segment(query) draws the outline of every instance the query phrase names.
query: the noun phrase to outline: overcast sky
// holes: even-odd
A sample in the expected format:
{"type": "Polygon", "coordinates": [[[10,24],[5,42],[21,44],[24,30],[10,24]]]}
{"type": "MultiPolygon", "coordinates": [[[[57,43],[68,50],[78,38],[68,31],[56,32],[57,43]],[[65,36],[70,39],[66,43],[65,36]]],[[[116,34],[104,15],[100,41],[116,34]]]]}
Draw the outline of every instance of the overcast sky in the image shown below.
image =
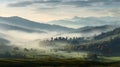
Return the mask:
{"type": "Polygon", "coordinates": [[[84,17],[99,17],[110,16],[114,17],[115,16],[120,17],[120,0],[0,0],[0,16],[18,16],[29,19],[35,21],[47,22],[48,21],[62,19],[67,18],[71,18],[75,16],[84,17]]]}

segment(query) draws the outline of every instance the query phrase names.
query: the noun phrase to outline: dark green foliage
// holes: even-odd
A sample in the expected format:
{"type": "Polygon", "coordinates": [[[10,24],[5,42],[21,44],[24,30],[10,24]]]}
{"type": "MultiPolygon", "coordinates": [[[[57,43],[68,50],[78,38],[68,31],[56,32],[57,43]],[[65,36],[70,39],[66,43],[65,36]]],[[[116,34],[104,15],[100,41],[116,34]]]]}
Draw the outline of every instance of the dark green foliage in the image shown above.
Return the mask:
{"type": "Polygon", "coordinates": [[[106,33],[102,33],[101,35],[95,37],[95,39],[101,39],[115,35],[120,35],[120,28],[118,28],[114,30],[106,33]]]}
{"type": "Polygon", "coordinates": [[[118,28],[114,30],[106,33],[101,33],[103,34],[94,37],[94,39],[90,40],[90,41],[83,45],[80,45],[74,46],[74,50],[78,50],[89,51],[99,54],[101,54],[109,56],[120,56],[119,52],[120,50],[120,28],[118,28]]]}
{"type": "Polygon", "coordinates": [[[59,37],[53,38],[52,36],[51,40],[44,41],[47,42],[63,42],[75,45],[79,44],[79,43],[87,41],[87,39],[86,41],[84,37],[75,37],[71,38],[65,37],[59,37]]]}
{"type": "Polygon", "coordinates": [[[44,42],[50,44],[48,45],[53,45],[58,44],[55,42],[60,42],[61,44],[66,43],[70,45],[65,46],[65,49],[63,50],[67,50],[71,51],[69,50],[74,51],[90,51],[94,53],[105,55],[110,56],[119,56],[120,54],[119,55],[120,47],[120,28],[118,28],[114,30],[106,33],[103,33],[99,35],[92,38],[93,37],[88,37],[84,38],[86,37],[82,38],[84,37],[80,37],[66,38],[68,37],[64,38],[66,37],[61,37],[51,38],[51,40],[47,41],[44,42]]]}

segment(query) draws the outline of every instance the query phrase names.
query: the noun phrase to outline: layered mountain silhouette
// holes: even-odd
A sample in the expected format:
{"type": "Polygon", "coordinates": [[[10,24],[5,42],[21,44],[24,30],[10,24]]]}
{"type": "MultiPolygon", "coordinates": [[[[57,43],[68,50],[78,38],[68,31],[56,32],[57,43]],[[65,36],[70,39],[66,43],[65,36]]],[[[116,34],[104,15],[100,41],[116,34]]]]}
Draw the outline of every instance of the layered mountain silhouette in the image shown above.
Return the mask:
{"type": "MultiPolygon", "coordinates": [[[[86,51],[88,50],[92,52],[99,52],[103,54],[113,53],[111,54],[116,55],[117,55],[120,47],[119,45],[120,35],[120,29],[118,24],[119,18],[118,20],[114,19],[114,21],[112,18],[110,19],[110,17],[108,18],[101,18],[97,19],[93,17],[89,18],[85,18],[75,17],[74,18],[70,20],[71,19],[61,20],[65,22],[62,22],[60,21],[61,24],[57,23],[56,25],[48,24],[37,22],[31,21],[20,17],[15,16],[11,17],[0,17],[0,46],[3,51],[6,47],[7,48],[6,51],[13,48],[14,46],[10,44],[15,44],[15,46],[20,44],[21,46],[22,44],[25,45],[26,43],[29,44],[26,42],[24,41],[29,41],[29,43],[34,42],[35,42],[34,44],[36,45],[36,41],[38,38],[37,44],[38,44],[39,39],[38,39],[46,36],[46,42],[48,38],[55,37],[54,38],[60,37],[73,38],[73,39],[78,38],[83,38],[81,41],[79,39],[78,42],[73,40],[74,41],[67,41],[70,39],[66,39],[66,41],[74,45],[74,43],[77,43],[77,45],[72,48],[76,47],[75,48],[74,50],[82,50],[86,51]],[[67,27],[73,25],[73,26],[78,25],[76,26],[80,28],[77,28],[75,29],[71,27],[72,28],[67,27]],[[43,35],[39,33],[48,33],[47,35],[43,35]],[[58,32],[57,33],[53,34],[54,32],[58,32]],[[23,34],[22,35],[18,36],[19,34],[23,34]],[[8,33],[11,32],[11,31],[14,33],[8,33]],[[13,31],[16,31],[15,34],[13,31]],[[88,41],[86,38],[89,38],[88,41]],[[113,23],[111,22],[115,22],[115,24],[113,23]],[[74,19],[75,21],[72,20],[74,19]],[[23,33],[26,32],[28,33],[23,33]],[[84,46],[85,48],[82,47],[84,46]],[[67,24],[66,22],[67,20],[67,24]],[[9,32],[7,32],[8,30],[9,32]],[[50,34],[51,36],[49,36],[50,34]],[[68,26],[67,25],[68,23],[68,26]],[[82,27],[83,26],[85,27],[82,27]],[[51,34],[52,32],[52,35],[51,34]],[[99,35],[100,34],[102,35],[99,35]],[[39,36],[40,35],[42,36],[39,36]],[[68,37],[69,36],[71,37],[68,37]],[[22,37],[24,38],[21,38],[22,37]],[[85,40],[84,38],[85,37],[85,40]],[[19,43],[16,43],[17,42],[19,43]]],[[[53,44],[54,46],[59,48],[62,44],[60,41],[60,44],[54,45],[54,42],[53,44]]],[[[48,44],[52,44],[48,42],[47,42],[48,44]]],[[[64,41],[65,38],[63,38],[64,41]]],[[[63,43],[63,45],[62,48],[64,45],[63,43]]],[[[62,38],[58,38],[60,39],[62,38]]]]}
{"type": "Polygon", "coordinates": [[[102,33],[114,30],[116,28],[120,26],[112,25],[104,25],[102,26],[88,26],[79,28],[74,30],[67,33],[62,33],[57,35],[62,36],[70,36],[74,35],[75,36],[79,35],[83,37],[88,37],[101,34],[102,33]]]}
{"type": "Polygon", "coordinates": [[[109,25],[120,25],[120,21],[119,17],[84,17],[86,18],[82,17],[80,17],[74,16],[76,17],[66,19],[58,20],[56,20],[48,22],[50,24],[54,24],[63,26],[68,27],[76,28],[88,26],[96,26],[109,25]]]}
{"type": "Polygon", "coordinates": [[[26,32],[30,32],[28,33],[34,32],[45,33],[43,31],[32,29],[24,27],[14,25],[8,24],[0,23],[0,29],[5,30],[14,30],[26,32]]]}
{"type": "MultiPolygon", "coordinates": [[[[112,22],[111,25],[109,24],[110,22],[105,21],[104,23],[102,21],[100,22],[100,19],[99,22],[97,22],[98,19],[95,18],[80,18],[80,17],[75,17],[68,21],[67,22],[64,22],[65,24],[62,23],[62,21],[59,21],[60,23],[56,23],[56,25],[44,24],[44,23],[40,23],[40,22],[34,22],[34,21],[31,21],[20,17],[14,16],[13,17],[0,17],[0,28],[5,30],[18,30],[18,31],[24,31],[24,32],[39,32],[39,33],[45,33],[45,32],[73,32],[74,31],[74,32],[90,32],[91,31],[91,32],[96,30],[96,31],[108,31],[116,27],[115,26],[112,26],[112,22]],[[85,27],[82,27],[77,29],[69,28],[68,27],[65,27],[63,25],[68,25],[71,26],[69,24],[71,23],[72,20],[75,20],[74,22],[73,21],[71,25],[74,26],[74,23],[76,25],[80,26],[84,24],[85,27]],[[83,19],[85,20],[91,20],[91,21],[82,22],[83,21],[83,19]],[[106,24],[108,24],[109,26],[105,25],[104,23],[107,22],[106,24]],[[95,21],[95,19],[96,19],[96,22],[92,22],[92,20],[95,21]],[[103,25],[101,24],[101,26],[99,26],[100,25],[100,23],[103,23],[103,25]],[[79,20],[79,21],[75,22],[76,20],[79,20]],[[98,26],[94,26],[95,25],[98,24],[98,26]],[[92,22],[92,25],[90,25],[91,23],[92,22]],[[96,23],[96,24],[93,24],[93,23],[96,23]],[[61,26],[58,25],[61,24],[61,26]],[[76,23],[78,23],[77,25],[76,23]],[[110,29],[108,30],[108,29],[110,29]],[[94,20],[93,19],[94,19],[94,20]],[[88,25],[88,26],[87,25],[88,25]],[[90,25],[90,26],[89,25],[90,25]],[[103,30],[104,29],[104,30],[103,30]]],[[[118,22],[115,22],[118,23],[118,22]]],[[[106,19],[107,19],[107,18],[106,19]]],[[[65,20],[64,20],[65,21],[65,20]]],[[[119,21],[119,20],[118,21],[119,21]]]]}
{"type": "Polygon", "coordinates": [[[52,31],[50,32],[54,31],[53,32],[59,31],[60,32],[64,32],[74,30],[71,28],[69,28],[57,25],[52,25],[41,23],[28,20],[20,17],[14,16],[12,17],[0,17],[0,24],[1,24],[0,28],[2,28],[10,30],[10,29],[13,30],[19,30],[29,32],[43,32],[52,31]]]}
{"type": "Polygon", "coordinates": [[[120,26],[110,25],[104,25],[102,26],[88,26],[80,28],[79,28],[74,32],[79,33],[87,33],[100,32],[105,32],[110,31],[120,26]]]}

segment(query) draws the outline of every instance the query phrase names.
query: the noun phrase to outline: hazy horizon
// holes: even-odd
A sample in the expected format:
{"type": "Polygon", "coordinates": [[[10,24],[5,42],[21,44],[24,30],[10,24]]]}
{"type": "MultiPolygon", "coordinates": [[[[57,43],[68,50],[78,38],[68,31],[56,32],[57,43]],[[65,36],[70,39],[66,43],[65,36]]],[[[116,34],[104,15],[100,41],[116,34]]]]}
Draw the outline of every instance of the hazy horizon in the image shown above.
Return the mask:
{"type": "Polygon", "coordinates": [[[120,67],[120,13],[120,0],[0,0],[0,66],[2,67],[6,67],[10,66],[15,67],[40,67],[42,66],[53,67],[48,65],[52,65],[55,67],[67,67],[72,66],[72,67],[76,66],[81,67],[113,67],[115,66],[120,67]]]}
{"type": "Polygon", "coordinates": [[[0,0],[0,16],[7,16],[5,17],[12,16],[17,16],[32,20],[33,21],[42,22],[46,22],[50,21],[63,19],[68,18],[72,18],[76,16],[81,17],[120,17],[120,7],[119,9],[120,5],[119,6],[120,2],[119,0],[64,0],[66,1],[62,0],[0,0]]]}

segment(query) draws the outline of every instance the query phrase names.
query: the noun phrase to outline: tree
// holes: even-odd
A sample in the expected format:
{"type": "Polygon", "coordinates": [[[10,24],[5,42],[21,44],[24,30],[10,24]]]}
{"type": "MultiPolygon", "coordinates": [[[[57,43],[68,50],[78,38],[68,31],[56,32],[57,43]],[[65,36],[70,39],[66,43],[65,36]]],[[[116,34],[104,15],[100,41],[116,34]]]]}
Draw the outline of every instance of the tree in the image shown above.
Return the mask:
{"type": "Polygon", "coordinates": [[[28,52],[29,50],[26,48],[24,48],[24,51],[28,52]]]}

